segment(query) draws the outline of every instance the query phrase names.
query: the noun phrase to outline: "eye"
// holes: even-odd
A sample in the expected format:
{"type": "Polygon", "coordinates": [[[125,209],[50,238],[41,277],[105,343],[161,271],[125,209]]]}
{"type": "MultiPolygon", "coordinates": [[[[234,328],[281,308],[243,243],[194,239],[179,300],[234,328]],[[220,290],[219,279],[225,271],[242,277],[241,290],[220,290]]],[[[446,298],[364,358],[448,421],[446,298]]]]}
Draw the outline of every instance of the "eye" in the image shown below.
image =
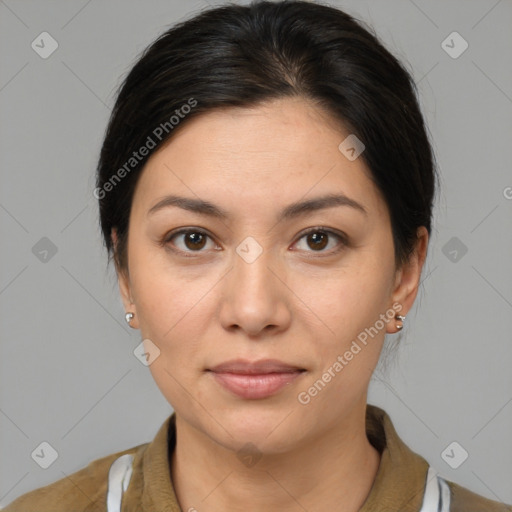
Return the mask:
{"type": "Polygon", "coordinates": [[[213,248],[217,247],[209,235],[204,231],[194,228],[190,228],[177,231],[166,236],[163,241],[163,245],[170,245],[178,248],[176,249],[170,246],[171,250],[178,252],[188,253],[195,252],[206,252],[201,249],[208,248],[208,241],[213,244],[213,248]],[[177,239],[177,243],[173,241],[177,239]]]}
{"type": "Polygon", "coordinates": [[[339,234],[331,230],[320,227],[316,227],[310,229],[303,233],[297,243],[299,246],[299,250],[304,250],[307,252],[317,252],[331,254],[336,253],[348,245],[347,240],[345,235],[339,234]],[[305,242],[301,248],[300,243],[303,239],[305,242]],[[324,250],[327,246],[328,250],[324,250]]]}

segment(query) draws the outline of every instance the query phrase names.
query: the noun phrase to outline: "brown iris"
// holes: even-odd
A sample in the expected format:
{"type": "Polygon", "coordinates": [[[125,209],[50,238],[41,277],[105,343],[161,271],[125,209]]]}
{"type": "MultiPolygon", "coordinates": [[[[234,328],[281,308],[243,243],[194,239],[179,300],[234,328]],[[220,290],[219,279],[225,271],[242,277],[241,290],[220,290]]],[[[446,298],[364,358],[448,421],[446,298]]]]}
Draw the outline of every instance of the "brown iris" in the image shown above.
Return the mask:
{"type": "Polygon", "coordinates": [[[328,241],[328,235],[321,231],[316,231],[318,232],[311,233],[307,236],[307,240],[308,244],[312,249],[319,250],[323,249],[327,245],[328,241]]]}
{"type": "Polygon", "coordinates": [[[184,242],[188,249],[194,250],[198,250],[203,248],[206,242],[207,236],[201,233],[197,232],[189,232],[184,235],[184,242]]]}

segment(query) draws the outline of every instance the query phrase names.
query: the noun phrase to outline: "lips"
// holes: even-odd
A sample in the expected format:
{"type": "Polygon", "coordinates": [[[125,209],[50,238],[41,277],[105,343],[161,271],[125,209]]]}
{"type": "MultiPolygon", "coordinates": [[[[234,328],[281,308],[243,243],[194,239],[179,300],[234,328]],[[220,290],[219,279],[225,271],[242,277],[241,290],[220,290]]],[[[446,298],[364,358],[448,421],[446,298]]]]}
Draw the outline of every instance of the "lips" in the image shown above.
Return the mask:
{"type": "Polygon", "coordinates": [[[215,381],[225,389],[241,398],[248,399],[260,399],[269,397],[276,394],[306,371],[305,369],[276,360],[269,359],[252,362],[245,360],[238,359],[225,362],[215,366],[208,370],[212,375],[215,381]]]}
{"type": "Polygon", "coordinates": [[[281,361],[273,359],[269,359],[252,362],[240,359],[225,362],[211,368],[210,371],[217,373],[231,373],[253,375],[275,373],[290,373],[303,370],[303,368],[287,364],[281,361]]]}

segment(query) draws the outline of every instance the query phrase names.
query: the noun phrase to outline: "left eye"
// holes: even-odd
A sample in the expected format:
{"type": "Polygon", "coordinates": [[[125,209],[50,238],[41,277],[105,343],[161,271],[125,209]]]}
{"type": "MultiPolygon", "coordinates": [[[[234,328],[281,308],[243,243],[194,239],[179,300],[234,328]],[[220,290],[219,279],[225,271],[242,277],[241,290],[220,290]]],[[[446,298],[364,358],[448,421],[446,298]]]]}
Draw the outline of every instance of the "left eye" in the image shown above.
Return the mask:
{"type": "Polygon", "coordinates": [[[183,252],[199,252],[206,247],[207,248],[207,244],[208,238],[215,247],[215,245],[208,234],[202,231],[195,229],[189,229],[176,232],[171,236],[166,239],[166,244],[176,239],[182,239],[182,247],[181,247],[173,241],[173,245],[176,245],[178,249],[183,252]]]}
{"type": "MultiPolygon", "coordinates": [[[[346,239],[342,236],[329,230],[325,230],[319,228],[315,228],[303,234],[299,241],[305,240],[307,246],[315,252],[336,252],[346,245],[346,239]],[[334,246],[334,251],[328,250],[323,250],[331,243],[331,250],[334,246]],[[331,242],[332,238],[337,240],[339,244],[332,244],[331,242]]],[[[307,247],[306,249],[300,249],[308,251],[307,247]]]]}

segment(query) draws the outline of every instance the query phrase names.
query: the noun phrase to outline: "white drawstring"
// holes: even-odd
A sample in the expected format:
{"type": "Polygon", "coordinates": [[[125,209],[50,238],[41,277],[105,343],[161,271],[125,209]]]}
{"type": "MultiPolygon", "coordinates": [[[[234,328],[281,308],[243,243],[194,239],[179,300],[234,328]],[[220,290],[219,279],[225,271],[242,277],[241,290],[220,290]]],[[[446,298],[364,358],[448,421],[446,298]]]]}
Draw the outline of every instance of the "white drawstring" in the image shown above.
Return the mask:
{"type": "Polygon", "coordinates": [[[450,489],[444,479],[440,477],[435,469],[431,467],[429,467],[427,475],[423,503],[420,512],[449,512],[450,508],[450,489]]]}
{"type": "Polygon", "coordinates": [[[439,476],[438,475],[439,484],[440,482],[441,492],[441,512],[449,512],[450,508],[451,494],[450,489],[447,483],[444,479],[439,476]]]}
{"type": "Polygon", "coordinates": [[[130,454],[125,454],[116,459],[112,464],[109,471],[108,480],[107,505],[107,512],[120,512],[121,508],[122,496],[128,486],[132,473],[133,456],[130,454]]]}

